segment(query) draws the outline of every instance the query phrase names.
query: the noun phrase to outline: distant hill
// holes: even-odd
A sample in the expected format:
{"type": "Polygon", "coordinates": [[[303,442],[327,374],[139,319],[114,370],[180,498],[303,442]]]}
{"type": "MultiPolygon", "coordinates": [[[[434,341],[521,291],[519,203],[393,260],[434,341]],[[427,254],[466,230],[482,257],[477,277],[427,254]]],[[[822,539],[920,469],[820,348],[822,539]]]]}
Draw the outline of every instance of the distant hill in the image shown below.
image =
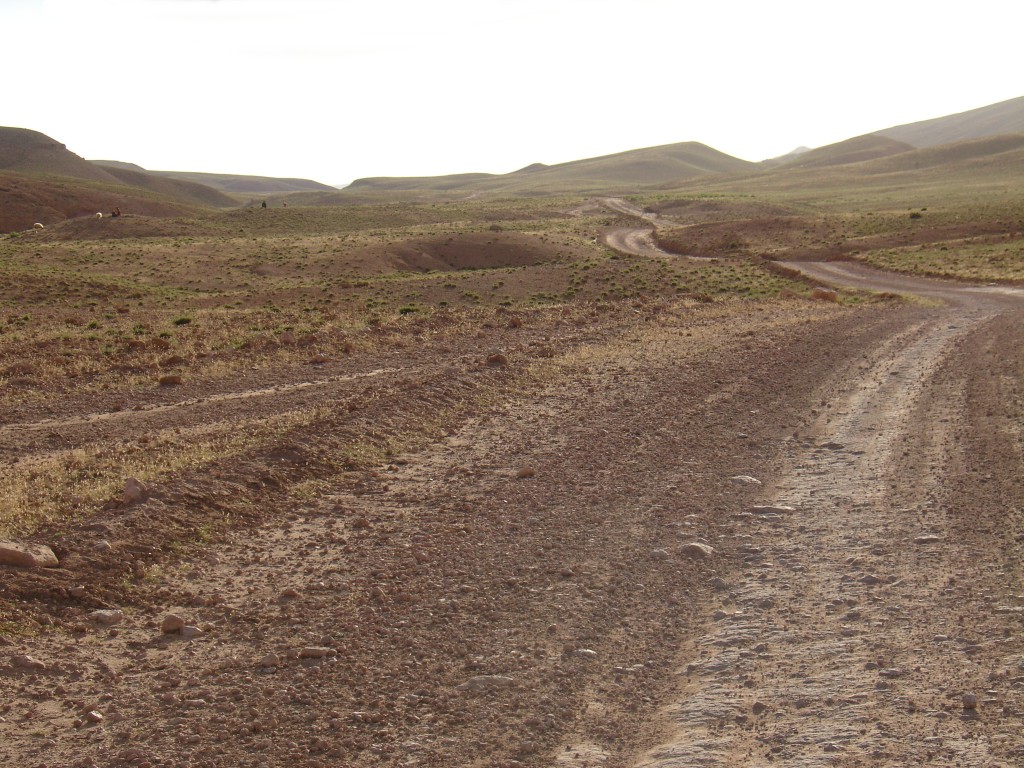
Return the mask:
{"type": "Polygon", "coordinates": [[[322,198],[324,203],[331,201],[341,202],[368,194],[391,192],[434,192],[465,195],[489,193],[512,194],[536,194],[608,192],[623,193],[681,182],[697,177],[748,172],[756,168],[758,164],[735,158],[696,141],[627,151],[615,154],[551,165],[536,163],[504,175],[473,173],[432,177],[383,177],[358,179],[342,191],[322,198]]]}
{"type": "Polygon", "coordinates": [[[922,148],[966,140],[1015,133],[1024,133],[1024,96],[956,114],[898,126],[873,132],[877,135],[904,142],[918,148],[922,148]]]}
{"type": "MultiPolygon", "coordinates": [[[[975,190],[1000,189],[1010,192],[1024,189],[1024,134],[1011,134],[956,142],[919,149],[904,147],[900,152],[899,142],[888,144],[870,141],[870,137],[862,137],[815,150],[818,161],[806,164],[797,162],[769,168],[745,176],[697,178],[677,190],[691,194],[769,194],[801,200],[810,194],[821,194],[828,190],[846,196],[869,192],[872,196],[885,189],[893,190],[894,198],[907,200],[917,196],[923,206],[936,196],[948,199],[951,194],[962,194],[969,197],[975,190]],[[866,157],[856,149],[879,149],[877,157],[866,157]],[[884,153],[886,146],[893,151],[884,153]]],[[[876,136],[884,143],[891,140],[876,136]]]]}
{"type": "Polygon", "coordinates": [[[201,172],[151,171],[134,164],[118,161],[94,160],[93,163],[108,169],[117,168],[132,170],[166,178],[205,185],[224,193],[239,196],[264,195],[295,192],[324,191],[336,191],[335,187],[305,179],[223,174],[201,172]]]}
{"type": "Polygon", "coordinates": [[[805,168],[831,166],[862,162],[914,150],[910,144],[881,136],[869,134],[822,147],[805,151],[792,157],[783,163],[783,167],[794,167],[805,168]]]}
{"type": "Polygon", "coordinates": [[[222,208],[237,207],[238,202],[221,191],[210,186],[182,179],[169,178],[144,171],[138,171],[127,168],[111,167],[105,169],[123,184],[152,191],[179,200],[201,205],[222,208]]]}

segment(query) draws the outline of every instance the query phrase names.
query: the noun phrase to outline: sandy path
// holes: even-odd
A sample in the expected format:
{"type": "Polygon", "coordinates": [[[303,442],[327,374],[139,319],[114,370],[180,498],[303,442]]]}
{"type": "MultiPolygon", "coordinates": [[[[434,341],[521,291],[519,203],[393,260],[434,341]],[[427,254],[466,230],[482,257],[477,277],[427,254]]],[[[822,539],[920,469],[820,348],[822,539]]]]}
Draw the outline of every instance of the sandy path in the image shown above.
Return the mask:
{"type": "MultiPolygon", "coordinates": [[[[662,712],[672,736],[634,763],[645,768],[766,765],[773,760],[792,766],[951,764],[970,766],[1017,766],[1023,754],[1021,685],[1005,678],[1006,670],[1021,670],[1020,599],[1011,580],[987,578],[1007,570],[994,545],[962,534],[962,509],[954,508],[949,479],[964,460],[963,431],[969,427],[962,372],[950,367],[958,349],[969,348],[1019,291],[956,287],[946,282],[896,278],[849,264],[791,264],[817,279],[855,287],[905,291],[947,301],[947,308],[880,347],[828,399],[808,431],[789,445],[787,466],[758,491],[755,506],[735,517],[739,564],[680,663],[679,673],[686,681],[680,698],[662,712]]],[[[1020,466],[989,466],[991,472],[1016,473],[1020,466]]],[[[1009,523],[1000,536],[1014,533],[1009,523]]]]}

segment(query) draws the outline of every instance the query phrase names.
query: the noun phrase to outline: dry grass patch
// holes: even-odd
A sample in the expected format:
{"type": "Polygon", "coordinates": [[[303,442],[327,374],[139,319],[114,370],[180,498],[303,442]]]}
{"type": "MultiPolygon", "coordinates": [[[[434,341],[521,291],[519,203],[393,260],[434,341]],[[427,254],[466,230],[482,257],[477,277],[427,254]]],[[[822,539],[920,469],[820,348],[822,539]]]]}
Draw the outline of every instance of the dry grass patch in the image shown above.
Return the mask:
{"type": "Polygon", "coordinates": [[[243,424],[216,422],[180,429],[168,429],[140,440],[126,440],[37,455],[18,462],[0,477],[0,537],[27,535],[45,525],[87,520],[109,502],[119,499],[128,478],[133,477],[148,485],[162,481],[176,473],[199,471],[205,466],[270,442],[278,435],[318,420],[318,411],[283,413],[243,424]]]}

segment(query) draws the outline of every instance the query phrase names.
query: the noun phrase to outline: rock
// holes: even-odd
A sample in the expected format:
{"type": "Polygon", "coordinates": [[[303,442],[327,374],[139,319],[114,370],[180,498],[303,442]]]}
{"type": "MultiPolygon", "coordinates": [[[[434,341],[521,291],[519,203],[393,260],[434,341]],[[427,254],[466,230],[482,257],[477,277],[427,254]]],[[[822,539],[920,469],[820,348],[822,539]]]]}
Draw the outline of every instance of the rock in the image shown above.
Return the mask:
{"type": "Polygon", "coordinates": [[[122,502],[125,504],[130,504],[148,499],[149,492],[144,483],[133,477],[125,480],[125,487],[122,496],[122,502]]]}
{"type": "Polygon", "coordinates": [[[880,578],[872,574],[868,574],[858,579],[860,583],[871,586],[876,585],[882,582],[880,578]]]}
{"type": "Polygon", "coordinates": [[[260,659],[258,664],[260,667],[269,668],[278,667],[281,663],[281,659],[276,653],[268,653],[260,659]]]}
{"type": "Polygon", "coordinates": [[[591,649],[577,649],[573,654],[579,657],[592,660],[598,658],[598,653],[591,649]]]}
{"type": "Polygon", "coordinates": [[[279,595],[278,600],[282,602],[299,598],[301,593],[296,589],[291,587],[283,590],[279,595]]]}
{"type": "Polygon", "coordinates": [[[815,287],[810,294],[811,298],[815,300],[833,302],[838,302],[838,293],[837,291],[821,287],[815,287]]]}
{"type": "Polygon", "coordinates": [[[483,675],[473,677],[456,687],[457,690],[468,691],[474,691],[503,688],[511,686],[514,682],[513,678],[499,675],[483,675]]]}
{"type": "Polygon", "coordinates": [[[97,610],[89,614],[88,619],[92,622],[102,626],[113,626],[120,623],[124,619],[123,611],[114,609],[116,610],[97,610]]]}
{"type": "Polygon", "coordinates": [[[737,475],[729,478],[732,483],[739,486],[758,486],[762,485],[761,481],[751,476],[743,475],[737,475]]]}
{"type": "Polygon", "coordinates": [[[525,466],[517,470],[516,475],[516,479],[525,479],[534,477],[536,474],[536,470],[532,467],[525,466]]]}
{"type": "Polygon", "coordinates": [[[924,534],[914,538],[913,543],[920,545],[938,543],[942,541],[942,538],[933,534],[924,534]]]}
{"type": "Polygon", "coordinates": [[[183,380],[181,376],[176,374],[168,375],[161,376],[158,380],[159,386],[167,387],[172,386],[177,386],[182,384],[183,380]]]}
{"type": "Polygon", "coordinates": [[[670,555],[666,550],[662,549],[653,549],[649,554],[649,559],[657,561],[663,561],[669,559],[670,555]]]}
{"type": "Polygon", "coordinates": [[[765,712],[769,708],[764,703],[757,701],[752,706],[752,711],[754,715],[759,715],[765,712]]]}
{"type": "Polygon", "coordinates": [[[486,358],[486,364],[490,367],[505,367],[508,363],[508,358],[501,349],[492,349],[488,354],[486,358]]]}
{"type": "Polygon", "coordinates": [[[714,553],[714,549],[710,545],[700,542],[691,542],[682,546],[679,551],[681,555],[699,559],[707,557],[714,553]]]}
{"type": "Polygon", "coordinates": [[[310,358],[308,362],[311,365],[321,365],[329,363],[331,360],[328,356],[322,353],[317,353],[310,358]]]}
{"type": "Polygon", "coordinates": [[[37,672],[46,671],[46,664],[28,655],[16,655],[11,657],[10,661],[11,665],[17,668],[25,669],[37,672]]]}
{"type": "Polygon", "coordinates": [[[971,711],[976,710],[978,706],[978,698],[976,694],[970,693],[965,693],[962,697],[962,704],[964,709],[971,711]]]}
{"type": "Polygon", "coordinates": [[[755,505],[750,508],[750,511],[754,514],[760,515],[781,514],[790,514],[796,511],[793,507],[784,505],[755,505]]]}
{"type": "Polygon", "coordinates": [[[161,633],[168,634],[181,632],[185,625],[185,620],[181,617],[175,614],[169,614],[162,619],[161,628],[161,633]]]}
{"type": "Polygon", "coordinates": [[[48,546],[40,545],[22,544],[6,540],[0,540],[0,564],[29,568],[44,568],[55,567],[59,565],[58,559],[48,546]]]}
{"type": "Polygon", "coordinates": [[[303,647],[299,652],[299,658],[313,659],[317,659],[335,656],[337,655],[337,651],[332,648],[319,646],[303,647]]]}
{"type": "Polygon", "coordinates": [[[108,540],[104,539],[97,542],[95,547],[96,551],[104,554],[113,551],[113,546],[108,540]]]}
{"type": "Polygon", "coordinates": [[[201,628],[190,625],[181,626],[180,632],[181,636],[186,639],[193,639],[201,636],[205,633],[201,628]]]}
{"type": "Polygon", "coordinates": [[[295,335],[290,331],[286,331],[281,334],[279,341],[283,345],[294,345],[297,343],[297,339],[295,335]]]}
{"type": "Polygon", "coordinates": [[[85,721],[92,724],[99,724],[104,720],[104,716],[98,711],[92,710],[87,713],[84,717],[85,721]]]}

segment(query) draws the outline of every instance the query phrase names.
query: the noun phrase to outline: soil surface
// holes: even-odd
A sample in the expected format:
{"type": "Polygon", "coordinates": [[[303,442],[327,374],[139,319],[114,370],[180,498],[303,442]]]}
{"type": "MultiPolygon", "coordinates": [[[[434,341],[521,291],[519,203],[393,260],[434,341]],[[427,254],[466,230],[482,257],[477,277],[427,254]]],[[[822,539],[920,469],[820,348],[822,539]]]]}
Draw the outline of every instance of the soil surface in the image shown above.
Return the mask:
{"type": "Polygon", "coordinates": [[[277,372],[276,377],[132,402],[83,400],[2,415],[3,462],[30,462],[56,451],[224,424],[241,432],[265,416],[315,409],[284,441],[176,474],[141,500],[115,500],[95,518],[40,532],[33,541],[53,545],[62,564],[45,569],[0,568],[7,621],[0,636],[0,754],[3,764],[37,766],[472,766],[919,765],[1012,766],[1024,763],[1024,542],[1022,296],[1013,291],[889,277],[852,264],[791,264],[819,281],[922,295],[926,300],[854,308],[810,301],[636,304],[627,313],[490,330],[410,350],[277,372]],[[421,441],[391,448],[378,466],[328,467],[327,456],[409,422],[420,424],[421,441]],[[172,548],[166,542],[229,516],[232,522],[172,548]]]}

